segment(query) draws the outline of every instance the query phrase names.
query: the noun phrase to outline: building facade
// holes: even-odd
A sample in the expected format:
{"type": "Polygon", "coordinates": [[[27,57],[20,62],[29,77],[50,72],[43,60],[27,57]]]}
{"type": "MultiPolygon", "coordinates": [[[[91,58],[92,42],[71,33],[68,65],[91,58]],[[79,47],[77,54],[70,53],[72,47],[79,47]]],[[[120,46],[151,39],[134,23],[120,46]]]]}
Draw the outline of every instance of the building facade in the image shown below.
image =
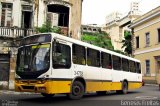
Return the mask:
{"type": "Polygon", "coordinates": [[[160,7],[158,7],[150,11],[134,21],[133,22],[131,26],[131,27],[133,30],[134,40],[133,53],[135,57],[141,61],[143,76],[144,81],[148,82],[149,83],[156,83],[157,81],[157,79],[160,74],[160,7]]]}
{"type": "Polygon", "coordinates": [[[110,14],[106,16],[106,24],[120,20],[122,18],[122,14],[118,12],[114,12],[110,13],[110,14]]]}
{"type": "Polygon", "coordinates": [[[23,28],[29,28],[40,27],[45,23],[48,21],[51,22],[51,25],[56,26],[58,26],[62,28],[62,30],[65,30],[67,36],[74,37],[72,38],[79,39],[80,37],[81,28],[81,24],[82,4],[82,0],[37,0],[1,0],[0,5],[0,26],[14,27],[23,28]]]}
{"type": "Polygon", "coordinates": [[[63,32],[65,36],[71,37],[76,39],[80,39],[81,33],[81,27],[82,1],[84,0],[0,0],[0,73],[2,73],[0,76],[0,89],[2,85],[11,87],[12,89],[14,84],[15,66],[16,62],[17,44],[17,39],[20,37],[31,35],[35,33],[35,27],[40,27],[47,22],[51,23],[52,26],[60,27],[62,34],[63,32]]]}
{"type": "Polygon", "coordinates": [[[99,26],[96,24],[91,24],[87,25],[82,25],[81,27],[82,33],[85,32],[98,33],[101,31],[101,26],[99,26]]]}
{"type": "Polygon", "coordinates": [[[139,7],[139,3],[135,2],[132,2],[131,5],[130,11],[128,12],[129,13],[123,16],[121,13],[117,12],[114,12],[110,14],[107,16],[106,17],[106,23],[102,30],[106,32],[110,35],[111,39],[113,45],[115,50],[119,50],[122,51],[125,49],[121,47],[123,46],[122,41],[124,38],[124,32],[127,31],[131,31],[131,30],[128,26],[130,25],[133,20],[140,16],[139,7]]]}

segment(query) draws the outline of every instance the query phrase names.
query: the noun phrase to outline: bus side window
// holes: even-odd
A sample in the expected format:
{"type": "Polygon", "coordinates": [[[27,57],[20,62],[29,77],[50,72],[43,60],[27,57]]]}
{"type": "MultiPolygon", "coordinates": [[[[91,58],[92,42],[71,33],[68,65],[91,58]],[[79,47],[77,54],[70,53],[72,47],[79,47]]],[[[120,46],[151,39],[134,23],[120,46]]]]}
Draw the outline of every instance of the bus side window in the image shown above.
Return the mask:
{"type": "Polygon", "coordinates": [[[123,71],[129,72],[129,61],[126,59],[122,58],[122,67],[123,71]]]}
{"type": "Polygon", "coordinates": [[[88,48],[87,49],[87,65],[90,66],[100,67],[100,52],[96,50],[88,48]]]}
{"type": "Polygon", "coordinates": [[[103,53],[102,51],[101,56],[101,60],[102,68],[112,69],[112,58],[111,54],[103,53]]]}
{"type": "Polygon", "coordinates": [[[136,73],[136,67],[135,62],[130,60],[129,63],[130,68],[130,72],[136,73]]]}
{"type": "Polygon", "coordinates": [[[140,63],[137,62],[136,65],[136,71],[137,73],[141,73],[141,67],[140,63]]]}
{"type": "Polygon", "coordinates": [[[73,44],[72,47],[72,51],[73,59],[72,59],[74,64],[76,64],[85,65],[86,63],[86,52],[85,47],[79,45],[73,44]]]}
{"type": "Polygon", "coordinates": [[[113,61],[113,69],[116,70],[121,70],[122,69],[121,65],[122,61],[121,63],[121,58],[117,56],[113,55],[112,57],[113,61]]]}
{"type": "Polygon", "coordinates": [[[53,68],[55,69],[62,68],[69,69],[71,66],[71,51],[70,53],[71,49],[70,51],[70,46],[58,43],[57,42],[54,46],[53,44],[53,68]]]}

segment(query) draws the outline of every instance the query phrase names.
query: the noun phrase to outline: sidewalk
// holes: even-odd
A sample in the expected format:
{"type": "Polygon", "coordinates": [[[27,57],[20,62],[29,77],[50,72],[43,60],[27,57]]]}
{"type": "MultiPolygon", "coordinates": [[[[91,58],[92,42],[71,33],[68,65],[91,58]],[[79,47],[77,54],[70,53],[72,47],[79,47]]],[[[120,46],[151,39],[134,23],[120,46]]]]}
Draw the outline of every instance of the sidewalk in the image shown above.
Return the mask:
{"type": "Polygon", "coordinates": [[[16,92],[13,90],[0,90],[0,95],[3,94],[14,94],[18,95],[23,94],[30,94],[28,95],[33,94],[39,94],[37,93],[25,92],[16,92]]]}
{"type": "Polygon", "coordinates": [[[160,86],[157,84],[146,84],[143,86],[160,86]]]}

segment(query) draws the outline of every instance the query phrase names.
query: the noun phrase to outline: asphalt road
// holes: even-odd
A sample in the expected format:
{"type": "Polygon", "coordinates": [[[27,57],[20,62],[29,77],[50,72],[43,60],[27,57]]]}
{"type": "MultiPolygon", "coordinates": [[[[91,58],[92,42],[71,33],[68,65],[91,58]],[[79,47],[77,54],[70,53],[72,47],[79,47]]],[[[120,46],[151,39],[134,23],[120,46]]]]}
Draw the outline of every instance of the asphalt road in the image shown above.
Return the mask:
{"type": "Polygon", "coordinates": [[[131,91],[130,90],[128,94],[124,95],[117,94],[114,92],[108,92],[106,95],[100,96],[95,93],[87,94],[80,100],[70,100],[64,95],[55,95],[54,97],[50,98],[45,98],[39,94],[22,94],[10,92],[11,93],[1,93],[0,96],[0,105],[5,106],[160,106],[160,91],[158,90],[158,86],[143,86],[142,88],[135,90],[131,91]]]}

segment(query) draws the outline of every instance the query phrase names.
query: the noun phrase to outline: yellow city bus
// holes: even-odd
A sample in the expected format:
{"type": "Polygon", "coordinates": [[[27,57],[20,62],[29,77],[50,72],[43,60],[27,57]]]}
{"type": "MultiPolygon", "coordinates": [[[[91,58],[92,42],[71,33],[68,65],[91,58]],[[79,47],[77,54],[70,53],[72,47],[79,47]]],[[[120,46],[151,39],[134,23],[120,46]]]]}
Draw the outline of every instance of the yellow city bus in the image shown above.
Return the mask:
{"type": "Polygon", "coordinates": [[[74,39],[61,35],[54,33],[47,33],[43,34],[39,34],[26,37],[22,39],[21,45],[18,49],[16,68],[15,89],[18,92],[33,92],[40,93],[46,97],[50,97],[56,94],[66,94],[69,98],[74,99],[80,99],[87,92],[97,92],[97,94],[105,94],[107,91],[114,90],[118,93],[126,94],[130,89],[136,89],[142,87],[142,78],[140,61],[130,57],[105,49],[74,39]]]}

